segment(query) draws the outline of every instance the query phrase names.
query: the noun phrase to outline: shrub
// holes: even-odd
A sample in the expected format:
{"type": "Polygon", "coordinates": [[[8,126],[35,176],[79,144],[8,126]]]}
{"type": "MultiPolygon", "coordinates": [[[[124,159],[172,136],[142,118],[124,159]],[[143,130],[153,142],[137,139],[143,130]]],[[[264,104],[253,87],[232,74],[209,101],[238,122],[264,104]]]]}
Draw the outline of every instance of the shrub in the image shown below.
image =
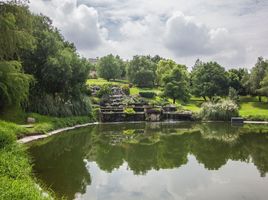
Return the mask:
{"type": "Polygon", "coordinates": [[[122,90],[125,94],[126,95],[130,95],[130,89],[128,85],[123,85],[121,89],[122,89],[122,90]]]}
{"type": "Polygon", "coordinates": [[[239,98],[237,90],[233,89],[235,88],[230,87],[229,90],[228,98],[233,101],[237,103],[238,101],[239,103],[239,98]]]}
{"type": "Polygon", "coordinates": [[[110,95],[112,93],[111,86],[110,84],[105,84],[103,85],[102,85],[100,89],[97,93],[97,96],[100,98],[104,96],[110,95]]]}
{"type": "Polygon", "coordinates": [[[157,95],[156,94],[155,92],[139,92],[139,94],[141,97],[148,98],[153,98],[157,95]]]}
{"type": "Polygon", "coordinates": [[[125,108],[124,111],[125,114],[135,114],[136,113],[133,108],[125,108]]]}
{"type": "Polygon", "coordinates": [[[238,108],[237,104],[230,100],[224,100],[217,103],[207,102],[208,103],[203,103],[202,108],[200,112],[200,117],[204,120],[216,120],[229,121],[231,118],[239,115],[238,108]]]}
{"type": "Polygon", "coordinates": [[[100,115],[100,108],[94,108],[93,111],[93,116],[94,120],[99,121],[100,115]]]}
{"type": "Polygon", "coordinates": [[[38,113],[43,115],[47,115],[59,117],[78,116],[83,116],[90,115],[91,113],[91,103],[89,97],[83,96],[85,97],[81,97],[73,98],[68,100],[64,100],[59,96],[44,95],[44,96],[33,97],[31,98],[31,102],[27,107],[27,111],[30,112],[38,113]]]}

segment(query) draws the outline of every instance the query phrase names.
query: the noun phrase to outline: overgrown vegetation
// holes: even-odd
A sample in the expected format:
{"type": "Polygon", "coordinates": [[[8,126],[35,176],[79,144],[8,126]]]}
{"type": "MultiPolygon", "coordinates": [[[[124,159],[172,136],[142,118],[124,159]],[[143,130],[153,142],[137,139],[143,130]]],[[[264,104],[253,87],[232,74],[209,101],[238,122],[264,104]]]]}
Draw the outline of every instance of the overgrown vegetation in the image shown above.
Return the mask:
{"type": "Polygon", "coordinates": [[[89,115],[91,111],[88,107],[89,103],[85,96],[85,85],[90,69],[92,66],[85,58],[81,58],[77,53],[74,45],[66,41],[56,28],[52,26],[52,22],[48,17],[41,15],[35,15],[30,12],[25,1],[9,1],[0,5],[1,14],[0,15],[0,26],[1,24],[0,38],[0,112],[11,106],[18,106],[22,105],[27,111],[56,116],[89,115]]]}
{"type": "Polygon", "coordinates": [[[231,117],[237,117],[239,114],[238,110],[238,106],[233,101],[229,100],[222,100],[220,101],[215,103],[213,102],[207,102],[202,104],[202,108],[200,112],[200,117],[205,120],[227,121],[230,121],[231,117]]]}
{"type": "Polygon", "coordinates": [[[34,200],[51,199],[51,195],[43,190],[37,185],[32,176],[31,171],[31,167],[29,163],[29,160],[25,152],[23,147],[16,142],[16,137],[21,131],[25,131],[25,128],[20,127],[16,124],[0,121],[0,199],[7,199],[18,200],[25,199],[34,200]]]}

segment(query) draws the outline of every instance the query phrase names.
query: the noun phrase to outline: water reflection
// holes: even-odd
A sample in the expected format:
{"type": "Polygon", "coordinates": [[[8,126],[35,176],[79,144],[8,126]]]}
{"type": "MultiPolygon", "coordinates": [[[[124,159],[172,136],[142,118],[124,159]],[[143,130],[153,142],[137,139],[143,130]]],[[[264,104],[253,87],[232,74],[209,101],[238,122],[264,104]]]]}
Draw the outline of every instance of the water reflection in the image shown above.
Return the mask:
{"type": "Polygon", "coordinates": [[[136,124],[105,124],[69,132],[65,134],[61,134],[43,141],[34,143],[29,149],[34,161],[34,169],[40,179],[60,196],[64,196],[70,199],[76,198],[89,199],[222,199],[217,196],[222,194],[223,199],[267,199],[268,195],[266,191],[268,180],[265,176],[268,171],[268,127],[261,125],[238,127],[223,123],[211,123],[207,124],[197,123],[138,123],[136,124]]]}

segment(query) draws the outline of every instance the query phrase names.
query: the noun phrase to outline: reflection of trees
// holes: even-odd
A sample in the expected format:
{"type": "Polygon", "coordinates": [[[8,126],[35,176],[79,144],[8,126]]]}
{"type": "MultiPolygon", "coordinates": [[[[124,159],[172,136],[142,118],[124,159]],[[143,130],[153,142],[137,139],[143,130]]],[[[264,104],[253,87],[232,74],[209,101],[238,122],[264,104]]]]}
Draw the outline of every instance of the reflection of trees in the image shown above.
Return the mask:
{"type": "Polygon", "coordinates": [[[262,133],[267,132],[268,128],[261,126],[261,131],[255,126],[233,127],[228,124],[197,124],[191,123],[157,124],[157,126],[152,126],[144,123],[138,124],[115,124],[111,125],[107,124],[71,131],[66,134],[61,134],[44,142],[38,142],[29,149],[36,163],[34,169],[46,183],[52,183],[52,189],[58,193],[73,198],[76,192],[84,193],[86,185],[90,184],[91,180],[88,172],[83,161],[85,158],[91,161],[95,161],[101,169],[110,172],[119,167],[126,161],[129,168],[136,174],[145,174],[152,169],[156,170],[179,167],[187,163],[187,154],[193,154],[199,162],[203,164],[206,169],[215,170],[226,164],[229,159],[247,162],[251,160],[256,166],[262,177],[268,172],[268,135],[262,133]]]}
{"type": "MultiPolygon", "coordinates": [[[[99,135],[100,141],[103,147],[98,148],[101,153],[97,153],[97,162],[101,168],[111,172],[113,166],[119,167],[123,160],[127,161],[130,168],[137,174],[143,174],[152,169],[170,168],[179,167],[187,162],[187,154],[192,153],[200,163],[204,164],[205,168],[216,170],[225,164],[230,159],[248,162],[251,158],[263,176],[268,170],[268,149],[267,151],[268,140],[267,136],[263,135],[250,134],[251,130],[255,132],[261,132],[255,127],[240,127],[232,126],[228,123],[220,123],[198,124],[191,123],[167,124],[163,123],[156,126],[150,126],[150,124],[135,125],[140,131],[143,126],[145,131],[143,134],[139,131],[132,131],[132,137],[125,137],[123,131],[129,128],[134,129],[131,125],[120,127],[120,125],[114,127],[108,131],[114,131],[111,136],[104,131],[99,135]],[[113,150],[102,151],[107,149],[111,142],[108,141],[114,139],[114,133],[119,137],[124,137],[120,142],[116,144],[116,147],[112,146],[112,149],[121,148],[112,153],[113,150]],[[102,135],[106,135],[104,140],[102,135]],[[135,143],[134,140],[131,138],[135,138],[135,143]],[[112,155],[117,154],[117,156],[112,155]]],[[[263,133],[264,132],[263,127],[261,127],[263,133]]],[[[100,130],[106,130],[103,128],[100,130]]]]}
{"type": "Polygon", "coordinates": [[[64,195],[69,199],[73,199],[76,192],[84,193],[87,185],[91,184],[91,177],[86,168],[83,160],[85,153],[91,145],[91,134],[87,134],[91,131],[90,127],[89,129],[82,129],[74,131],[71,131],[66,134],[61,134],[51,140],[49,137],[49,141],[44,144],[42,141],[34,144],[29,150],[35,164],[33,167],[35,173],[37,173],[39,178],[45,182],[43,183],[49,183],[48,186],[52,188],[55,192],[61,196],[64,195]]]}

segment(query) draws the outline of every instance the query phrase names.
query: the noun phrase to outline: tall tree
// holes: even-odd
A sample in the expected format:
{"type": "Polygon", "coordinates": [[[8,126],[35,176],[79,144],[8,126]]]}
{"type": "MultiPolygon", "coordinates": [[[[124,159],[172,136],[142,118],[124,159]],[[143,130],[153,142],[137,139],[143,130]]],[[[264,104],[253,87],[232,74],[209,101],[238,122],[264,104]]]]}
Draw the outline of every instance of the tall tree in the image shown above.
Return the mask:
{"type": "Polygon", "coordinates": [[[268,97],[268,69],[265,76],[263,79],[260,84],[260,88],[258,89],[258,93],[264,96],[268,97]]]}
{"type": "Polygon", "coordinates": [[[21,52],[27,49],[33,49],[34,45],[34,38],[32,35],[32,18],[30,13],[23,1],[11,1],[7,3],[0,3],[0,110],[1,110],[8,106],[15,106],[20,105],[21,102],[26,100],[28,97],[30,82],[32,81],[32,77],[24,73],[21,66],[20,60],[21,52]]]}
{"type": "Polygon", "coordinates": [[[252,69],[250,76],[249,82],[250,84],[250,90],[252,95],[255,95],[259,97],[259,101],[261,101],[261,92],[259,92],[259,90],[261,87],[261,83],[264,78],[265,74],[265,73],[268,69],[268,61],[263,59],[262,57],[259,57],[256,64],[255,65],[252,69]]]}
{"type": "Polygon", "coordinates": [[[150,87],[154,86],[155,79],[156,77],[155,73],[156,65],[152,60],[147,57],[149,56],[134,56],[132,60],[129,62],[127,70],[128,77],[130,81],[140,87],[150,87]]]}
{"type": "Polygon", "coordinates": [[[157,83],[161,85],[163,84],[163,77],[164,77],[168,74],[169,74],[172,69],[178,65],[175,62],[175,61],[169,59],[167,60],[160,60],[157,65],[156,76],[157,74],[157,83]]]}
{"type": "Polygon", "coordinates": [[[89,114],[88,102],[85,98],[85,86],[91,65],[86,59],[82,58],[76,53],[76,49],[73,44],[66,41],[56,28],[52,26],[52,22],[48,17],[40,15],[42,16],[35,16],[33,21],[34,25],[33,32],[36,41],[34,50],[25,50],[21,56],[24,70],[35,78],[35,85],[31,89],[28,110],[39,113],[60,116],[89,114]]]}
{"type": "Polygon", "coordinates": [[[174,105],[176,101],[178,99],[184,102],[186,102],[188,101],[190,97],[189,86],[189,76],[185,66],[181,65],[176,65],[170,72],[163,77],[164,87],[164,94],[168,97],[172,98],[173,100],[174,105]]]}
{"type": "Polygon", "coordinates": [[[120,70],[120,77],[118,77],[122,79],[126,78],[126,72],[127,74],[126,70],[126,66],[127,66],[126,62],[121,59],[119,55],[115,55],[117,56],[115,57],[118,63],[120,70]]]}
{"type": "Polygon", "coordinates": [[[228,90],[229,86],[227,75],[224,68],[217,63],[215,62],[211,62],[205,63],[198,61],[200,62],[197,62],[192,71],[191,75],[192,89],[192,93],[197,96],[203,97],[206,101],[206,97],[209,97],[210,99],[214,96],[223,96],[228,94],[228,90]]]}
{"type": "Polygon", "coordinates": [[[99,76],[109,81],[112,79],[120,78],[122,74],[122,65],[121,60],[119,57],[115,57],[111,54],[106,56],[105,56],[99,59],[99,60],[97,64],[97,71],[99,76]]]}
{"type": "Polygon", "coordinates": [[[231,69],[227,71],[227,75],[229,79],[229,86],[233,88],[237,91],[239,95],[246,95],[248,94],[246,89],[243,85],[242,78],[247,74],[247,70],[242,68],[238,68],[240,69],[231,69]]]}

